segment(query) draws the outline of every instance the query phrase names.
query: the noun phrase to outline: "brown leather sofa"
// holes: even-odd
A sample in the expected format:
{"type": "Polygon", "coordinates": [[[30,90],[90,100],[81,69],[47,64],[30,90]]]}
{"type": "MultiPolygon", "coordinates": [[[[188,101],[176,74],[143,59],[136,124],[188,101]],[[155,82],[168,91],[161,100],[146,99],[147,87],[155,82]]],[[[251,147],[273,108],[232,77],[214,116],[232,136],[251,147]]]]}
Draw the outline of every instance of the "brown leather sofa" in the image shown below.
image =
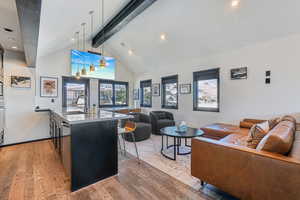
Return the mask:
{"type": "Polygon", "coordinates": [[[191,168],[192,176],[199,178],[200,180],[215,186],[223,191],[228,193],[238,198],[248,200],[300,200],[300,132],[296,127],[296,123],[289,121],[281,121],[265,135],[255,150],[246,146],[249,128],[242,128],[237,126],[222,124],[215,124],[204,127],[205,137],[193,138],[192,143],[191,168]]]}

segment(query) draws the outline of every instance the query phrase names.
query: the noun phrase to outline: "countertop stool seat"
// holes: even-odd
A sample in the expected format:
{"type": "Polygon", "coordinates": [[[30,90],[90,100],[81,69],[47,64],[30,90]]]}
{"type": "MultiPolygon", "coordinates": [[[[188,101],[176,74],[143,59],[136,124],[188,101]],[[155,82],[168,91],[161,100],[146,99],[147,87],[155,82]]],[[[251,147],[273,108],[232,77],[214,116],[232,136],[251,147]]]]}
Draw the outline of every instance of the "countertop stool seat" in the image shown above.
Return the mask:
{"type": "MultiPolygon", "coordinates": [[[[131,135],[132,139],[132,140],[134,143],[135,148],[138,161],[139,164],[140,162],[140,160],[137,147],[134,133],[133,133],[136,129],[136,124],[134,122],[130,121],[126,121],[125,124],[124,128],[119,128],[118,131],[118,136],[120,136],[121,135],[123,139],[123,146],[124,150],[123,151],[126,156],[126,148],[125,135],[127,134],[131,135]]],[[[119,144],[119,145],[121,149],[121,145],[119,137],[118,138],[119,144]]]]}

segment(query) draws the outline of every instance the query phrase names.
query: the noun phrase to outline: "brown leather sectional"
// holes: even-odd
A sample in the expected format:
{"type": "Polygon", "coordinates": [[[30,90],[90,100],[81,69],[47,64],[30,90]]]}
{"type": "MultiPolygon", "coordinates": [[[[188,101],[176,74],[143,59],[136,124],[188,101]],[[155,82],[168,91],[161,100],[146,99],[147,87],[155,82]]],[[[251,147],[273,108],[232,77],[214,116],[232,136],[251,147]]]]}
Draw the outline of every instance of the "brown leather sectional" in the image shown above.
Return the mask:
{"type": "MultiPolygon", "coordinates": [[[[260,142],[256,149],[248,148],[247,143],[248,134],[250,129],[232,125],[222,124],[214,124],[202,128],[205,133],[204,137],[194,138],[192,141],[191,169],[192,175],[207,183],[211,184],[228,193],[238,198],[248,200],[300,200],[300,131],[298,131],[296,122],[292,120],[281,120],[275,127],[268,132],[260,142]]],[[[262,122],[262,120],[253,122],[253,124],[262,122]]]]}

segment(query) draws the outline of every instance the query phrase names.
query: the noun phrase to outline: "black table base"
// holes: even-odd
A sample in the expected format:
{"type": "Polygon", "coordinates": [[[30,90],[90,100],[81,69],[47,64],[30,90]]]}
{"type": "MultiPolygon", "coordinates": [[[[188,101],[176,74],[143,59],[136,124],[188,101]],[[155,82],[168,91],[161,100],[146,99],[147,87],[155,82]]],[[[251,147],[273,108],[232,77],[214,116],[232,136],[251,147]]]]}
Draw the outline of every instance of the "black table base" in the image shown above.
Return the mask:
{"type": "Polygon", "coordinates": [[[176,160],[176,155],[186,155],[191,154],[191,145],[188,145],[187,142],[187,138],[181,138],[169,136],[166,136],[166,149],[164,147],[164,136],[166,135],[162,135],[162,139],[161,154],[165,157],[171,160],[176,160]],[[164,150],[169,149],[172,148],[173,148],[173,157],[170,156],[165,153],[164,154],[164,150]],[[174,142],[172,143],[174,144],[170,145],[168,143],[168,137],[172,137],[174,142]],[[179,151],[183,148],[189,148],[189,151],[185,152],[179,151]],[[181,139],[184,139],[184,146],[182,146],[181,139]]]}

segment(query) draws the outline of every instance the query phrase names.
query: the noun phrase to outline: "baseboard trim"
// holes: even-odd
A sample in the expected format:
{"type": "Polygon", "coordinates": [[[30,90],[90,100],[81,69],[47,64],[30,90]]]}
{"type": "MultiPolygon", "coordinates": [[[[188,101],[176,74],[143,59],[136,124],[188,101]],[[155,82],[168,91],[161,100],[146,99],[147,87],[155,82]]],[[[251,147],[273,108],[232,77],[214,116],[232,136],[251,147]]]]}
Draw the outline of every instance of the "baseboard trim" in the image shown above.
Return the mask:
{"type": "Polygon", "coordinates": [[[51,139],[51,137],[47,137],[49,138],[44,138],[40,139],[27,141],[16,143],[1,145],[0,144],[0,148],[5,147],[17,145],[29,143],[37,142],[51,139]]]}

